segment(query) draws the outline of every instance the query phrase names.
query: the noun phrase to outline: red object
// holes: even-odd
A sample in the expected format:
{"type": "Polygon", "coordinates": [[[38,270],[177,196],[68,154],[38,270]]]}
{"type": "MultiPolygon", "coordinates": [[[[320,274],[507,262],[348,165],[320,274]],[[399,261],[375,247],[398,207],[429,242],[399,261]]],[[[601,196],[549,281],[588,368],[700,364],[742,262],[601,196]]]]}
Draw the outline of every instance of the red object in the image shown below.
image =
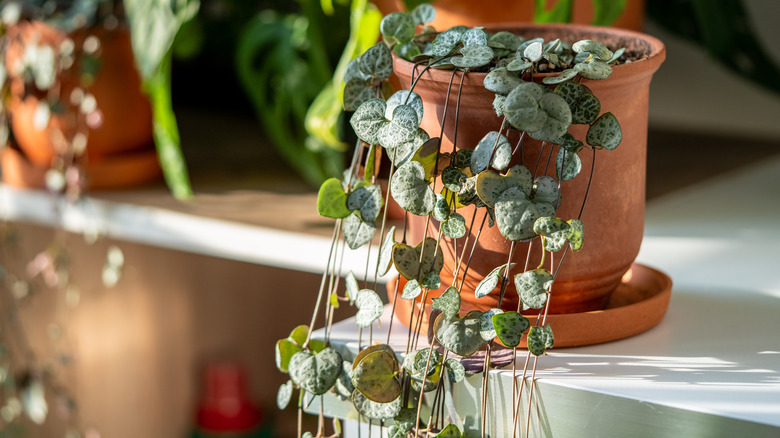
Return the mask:
{"type": "Polygon", "coordinates": [[[205,386],[203,395],[197,410],[197,424],[199,428],[216,432],[227,432],[244,431],[255,428],[261,423],[262,416],[260,410],[251,403],[247,394],[245,370],[239,365],[234,363],[218,363],[207,366],[205,373],[205,386]]]}

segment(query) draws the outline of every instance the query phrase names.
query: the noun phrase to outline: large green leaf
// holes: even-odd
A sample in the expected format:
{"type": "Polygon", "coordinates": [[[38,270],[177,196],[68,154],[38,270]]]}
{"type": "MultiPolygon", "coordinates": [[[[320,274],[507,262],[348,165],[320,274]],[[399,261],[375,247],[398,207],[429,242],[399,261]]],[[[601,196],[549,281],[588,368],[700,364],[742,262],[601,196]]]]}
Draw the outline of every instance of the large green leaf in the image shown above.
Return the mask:
{"type": "Polygon", "coordinates": [[[318,213],[322,216],[337,219],[344,218],[350,215],[351,211],[347,206],[347,195],[342,185],[341,181],[337,178],[330,178],[321,185],[318,195],[317,204],[318,213]]]}

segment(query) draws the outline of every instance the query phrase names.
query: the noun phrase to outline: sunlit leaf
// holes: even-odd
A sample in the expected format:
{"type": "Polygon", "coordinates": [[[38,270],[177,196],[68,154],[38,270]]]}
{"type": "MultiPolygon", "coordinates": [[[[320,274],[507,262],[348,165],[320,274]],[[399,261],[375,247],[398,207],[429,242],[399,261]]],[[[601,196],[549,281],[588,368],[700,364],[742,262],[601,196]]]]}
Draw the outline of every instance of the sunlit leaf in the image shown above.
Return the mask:
{"type": "Polygon", "coordinates": [[[340,354],[331,348],[326,348],[319,353],[315,354],[308,351],[302,351],[295,354],[291,359],[289,365],[290,378],[295,383],[305,390],[315,395],[322,395],[333,387],[342,371],[342,359],[340,354]]]}
{"type": "Polygon", "coordinates": [[[529,320],[517,312],[510,311],[493,315],[492,317],[496,335],[504,345],[511,348],[515,347],[519,344],[523,334],[530,326],[529,320]]]}
{"type": "Polygon", "coordinates": [[[368,327],[382,315],[384,309],[384,305],[380,297],[373,290],[367,289],[363,289],[358,292],[355,302],[355,306],[359,309],[355,316],[355,322],[358,327],[368,327]]]}

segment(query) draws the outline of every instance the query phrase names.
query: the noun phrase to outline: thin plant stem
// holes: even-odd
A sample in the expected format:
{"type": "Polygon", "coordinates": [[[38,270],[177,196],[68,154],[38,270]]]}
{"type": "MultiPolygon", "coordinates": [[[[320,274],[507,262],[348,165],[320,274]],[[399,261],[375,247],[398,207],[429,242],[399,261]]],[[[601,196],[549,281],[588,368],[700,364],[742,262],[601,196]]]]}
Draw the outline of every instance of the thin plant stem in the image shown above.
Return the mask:
{"type": "MultiPolygon", "coordinates": [[[[522,379],[521,383],[516,399],[513,400],[514,411],[513,420],[513,437],[516,436],[520,402],[521,402],[522,392],[525,385],[526,380],[526,376],[531,355],[531,351],[528,351],[526,357],[525,363],[523,369],[522,379]]],[[[516,380],[516,377],[513,379],[516,380]]]]}
{"type": "Polygon", "coordinates": [[[533,364],[533,368],[530,385],[528,407],[528,412],[526,426],[526,437],[529,436],[531,416],[531,412],[533,397],[535,386],[535,376],[537,368],[538,358],[537,356],[534,356],[533,364]]]}
{"type": "MultiPolygon", "coordinates": [[[[453,277],[452,286],[456,286],[457,282],[457,278],[459,274],[460,266],[465,256],[466,251],[471,237],[471,233],[468,233],[465,241],[463,244],[463,248],[460,256],[455,264],[455,267],[453,271],[453,277]]],[[[471,219],[470,224],[468,229],[472,230],[475,222],[477,210],[478,209],[474,208],[471,219]]]]}
{"type": "Polygon", "coordinates": [[[482,393],[481,408],[481,437],[485,438],[486,434],[487,400],[488,394],[488,378],[489,374],[488,370],[490,358],[491,348],[493,343],[492,341],[487,344],[485,357],[483,365],[482,393]]]}
{"type": "Polygon", "coordinates": [[[466,266],[464,269],[463,275],[460,286],[459,290],[462,290],[474,253],[477,244],[483,228],[485,224],[488,214],[487,210],[486,210],[474,240],[466,266]]]}
{"type": "Polygon", "coordinates": [[[335,244],[340,233],[342,220],[338,219],[335,226],[333,236],[332,235],[331,247],[326,265],[326,269],[323,273],[314,310],[312,316],[307,336],[302,348],[304,349],[308,346],[316,319],[319,312],[319,308],[322,300],[329,269],[328,268],[331,264],[336,246],[335,244]]]}

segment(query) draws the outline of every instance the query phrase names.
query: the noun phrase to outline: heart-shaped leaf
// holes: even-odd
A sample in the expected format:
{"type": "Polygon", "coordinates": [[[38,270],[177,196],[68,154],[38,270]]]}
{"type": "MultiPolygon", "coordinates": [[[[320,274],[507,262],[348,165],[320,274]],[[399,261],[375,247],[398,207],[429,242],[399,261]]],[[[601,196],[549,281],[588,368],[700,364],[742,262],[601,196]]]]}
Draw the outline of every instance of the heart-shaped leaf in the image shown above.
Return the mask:
{"type": "Polygon", "coordinates": [[[555,93],[563,98],[569,107],[572,114],[572,123],[579,124],[588,124],[594,121],[598,116],[601,110],[601,106],[599,100],[581,84],[570,82],[565,82],[555,87],[555,93]]]}
{"type": "Polygon", "coordinates": [[[516,51],[518,46],[523,42],[523,38],[511,32],[505,31],[500,31],[490,37],[488,41],[488,45],[495,48],[503,48],[512,51],[516,51]]]}
{"type": "Polygon", "coordinates": [[[457,317],[459,313],[461,302],[460,294],[457,288],[450,285],[441,296],[432,299],[432,303],[431,308],[435,310],[441,310],[447,319],[451,319],[457,317]]]}
{"type": "Polygon", "coordinates": [[[571,228],[567,222],[559,218],[547,217],[541,217],[534,223],[534,231],[539,235],[544,237],[545,247],[546,250],[552,252],[558,251],[562,249],[568,241],[572,232],[571,228]]]}
{"type": "Polygon", "coordinates": [[[392,196],[401,207],[413,214],[422,216],[427,215],[433,210],[435,201],[435,194],[424,177],[426,172],[420,163],[414,161],[410,161],[399,167],[392,179],[390,188],[392,196]]]}
{"type": "Polygon", "coordinates": [[[577,219],[573,219],[568,221],[568,223],[571,229],[571,233],[569,237],[569,241],[571,249],[576,252],[582,249],[584,236],[584,226],[581,220],[577,219]]]}
{"type": "Polygon", "coordinates": [[[299,346],[303,346],[309,333],[309,327],[306,325],[298,325],[289,333],[288,339],[294,343],[299,346]]]}
{"type": "Polygon", "coordinates": [[[531,172],[527,167],[520,165],[515,165],[510,168],[506,175],[500,175],[489,171],[481,172],[477,178],[477,193],[484,203],[490,207],[494,207],[496,201],[501,194],[509,188],[514,187],[520,188],[524,194],[529,195],[532,193],[533,179],[531,172]]]}
{"type": "Polygon", "coordinates": [[[355,316],[355,322],[358,327],[368,327],[383,314],[384,306],[381,299],[373,290],[367,289],[361,289],[358,293],[355,304],[358,309],[358,311],[355,316]]]}
{"type": "Polygon", "coordinates": [[[466,372],[464,367],[460,361],[456,359],[452,358],[448,358],[444,363],[445,367],[446,367],[449,380],[454,383],[458,383],[465,379],[466,372]]]}
{"type": "Polygon", "coordinates": [[[452,52],[452,51],[461,40],[461,33],[456,30],[451,29],[437,35],[432,44],[431,49],[434,57],[439,58],[446,56],[452,52]]]}
{"type": "Polygon", "coordinates": [[[506,137],[500,134],[496,131],[491,131],[482,138],[479,142],[471,156],[470,168],[475,175],[486,169],[490,165],[499,170],[503,170],[508,165],[511,158],[511,145],[506,137]]]}
{"type": "Polygon", "coordinates": [[[429,175],[435,162],[435,153],[433,162],[427,170],[425,166],[429,163],[424,160],[413,160],[422,149],[432,142],[436,142],[438,147],[438,138],[432,139],[428,136],[427,132],[421,128],[418,128],[415,136],[409,141],[398,144],[395,148],[388,152],[394,164],[399,168],[411,160],[420,162],[425,170],[425,176],[429,175]]]}
{"type": "Polygon", "coordinates": [[[398,429],[400,433],[404,433],[396,438],[404,438],[409,431],[415,426],[415,422],[417,418],[417,408],[402,408],[398,414],[394,418],[395,425],[398,429]]]}
{"type": "Polygon", "coordinates": [[[359,290],[359,288],[356,277],[352,271],[351,271],[346,275],[345,280],[346,296],[348,297],[351,304],[356,300],[359,290]]]}
{"type": "Polygon", "coordinates": [[[359,391],[355,390],[352,396],[352,401],[354,406],[358,413],[370,419],[376,420],[391,419],[395,417],[401,409],[402,403],[401,397],[399,397],[389,403],[378,403],[370,400],[359,391]]]}
{"type": "Polygon", "coordinates": [[[392,117],[390,123],[382,126],[379,131],[378,136],[379,143],[387,149],[392,149],[403,145],[413,141],[417,137],[419,122],[417,112],[411,105],[398,105],[393,108],[392,117]]]}
{"type": "Polygon", "coordinates": [[[385,351],[393,355],[395,354],[394,350],[389,346],[385,344],[376,344],[367,347],[360,351],[354,360],[351,369],[354,369],[365,357],[374,352],[379,351],[385,351]]]}
{"type": "Polygon", "coordinates": [[[384,100],[380,99],[371,99],[361,104],[350,119],[350,123],[356,135],[363,141],[369,144],[379,144],[378,136],[382,127],[388,123],[385,117],[386,104],[384,100]]]}
{"type": "Polygon", "coordinates": [[[543,52],[543,45],[541,41],[535,41],[525,47],[523,51],[523,57],[528,60],[532,62],[536,62],[540,60],[542,56],[543,52]]]}
{"type": "Polygon", "coordinates": [[[424,376],[430,377],[436,373],[435,367],[441,363],[441,355],[438,350],[429,348],[424,348],[415,351],[409,356],[413,357],[407,370],[413,375],[424,376]]]}
{"type": "Polygon", "coordinates": [[[395,243],[394,238],[396,227],[392,226],[387,232],[380,247],[378,262],[378,275],[382,276],[386,275],[392,265],[392,251],[395,243]]]}
{"type": "Polygon", "coordinates": [[[541,141],[553,142],[565,134],[568,130],[572,122],[571,110],[562,97],[552,93],[546,93],[539,101],[539,109],[547,115],[543,125],[540,129],[528,131],[528,134],[535,139],[541,141]]]}
{"type": "Polygon", "coordinates": [[[533,199],[538,202],[545,202],[554,206],[557,207],[559,203],[559,198],[560,192],[558,182],[552,176],[546,175],[541,175],[535,179],[533,189],[533,199]]]}
{"type": "Polygon", "coordinates": [[[442,172],[442,182],[445,187],[452,192],[456,192],[460,191],[463,186],[464,181],[467,179],[467,176],[460,170],[456,167],[451,165],[445,168],[442,172]]]}
{"type": "Polygon", "coordinates": [[[321,185],[318,195],[317,204],[318,213],[322,216],[336,219],[345,218],[351,213],[350,209],[346,205],[347,199],[347,195],[339,179],[337,178],[330,178],[321,185]]]}
{"type": "Polygon", "coordinates": [[[280,410],[284,410],[288,406],[292,396],[293,388],[293,384],[291,380],[289,380],[281,385],[278,390],[277,395],[276,402],[277,400],[277,406],[280,410]]]}
{"type": "Polygon", "coordinates": [[[544,269],[534,269],[515,276],[515,285],[518,293],[523,305],[523,311],[530,308],[539,309],[545,305],[548,297],[548,293],[552,285],[554,279],[550,272],[544,269]]]}
{"type": "Polygon", "coordinates": [[[415,25],[421,25],[426,23],[430,23],[434,20],[436,16],[436,12],[435,8],[431,5],[427,3],[421,3],[412,10],[411,13],[415,25]]]}
{"type": "Polygon", "coordinates": [[[347,199],[347,208],[350,210],[359,210],[363,221],[374,221],[380,213],[383,202],[380,185],[369,185],[357,188],[350,193],[347,199]]]}
{"type": "Polygon", "coordinates": [[[612,67],[606,62],[597,58],[590,58],[588,61],[576,64],[573,68],[581,76],[587,79],[596,80],[600,80],[607,79],[612,73],[612,67]]]}
{"type": "Polygon", "coordinates": [[[351,214],[343,221],[343,229],[344,237],[350,249],[354,250],[371,241],[376,231],[376,225],[372,222],[368,222],[363,220],[355,214],[351,214]]]}
{"type": "Polygon", "coordinates": [[[544,354],[548,348],[552,348],[554,343],[554,338],[551,326],[548,324],[544,327],[535,326],[530,328],[527,341],[529,351],[536,356],[540,356],[544,354]]]}
{"type": "Polygon", "coordinates": [[[423,102],[421,98],[417,93],[406,90],[399,90],[387,99],[387,106],[385,116],[388,120],[392,120],[395,108],[401,105],[405,105],[414,109],[417,115],[418,127],[423,118],[423,102]]]}
{"type": "Polygon", "coordinates": [[[579,53],[582,52],[587,52],[591,53],[599,58],[604,61],[607,61],[611,59],[613,54],[605,45],[599,42],[587,39],[575,42],[572,46],[572,50],[579,53]]]}
{"type": "Polygon", "coordinates": [[[339,396],[343,398],[349,398],[355,390],[354,386],[351,380],[351,375],[353,364],[347,361],[342,361],[342,372],[339,377],[334,387],[339,396]]]}
{"type": "Polygon", "coordinates": [[[489,341],[493,340],[497,336],[496,331],[493,322],[493,316],[505,312],[501,309],[497,308],[493,308],[486,311],[480,316],[480,334],[485,341],[489,341]]]}
{"type": "Polygon", "coordinates": [[[359,65],[360,57],[356,57],[349,62],[347,66],[345,74],[344,79],[345,84],[349,82],[354,79],[358,79],[364,84],[371,79],[371,75],[368,75],[362,72],[359,65]]]}
{"type": "Polygon", "coordinates": [[[275,360],[277,368],[282,372],[285,373],[289,372],[289,365],[291,358],[303,349],[297,344],[288,339],[282,339],[277,342],[275,348],[275,360]]]}
{"type": "Polygon", "coordinates": [[[446,221],[450,214],[450,207],[444,196],[440,194],[435,195],[436,198],[433,211],[433,218],[441,222],[446,221]]]}
{"type": "Polygon", "coordinates": [[[353,78],[345,84],[343,95],[343,102],[344,110],[349,111],[356,111],[360,105],[374,97],[375,97],[375,90],[371,87],[367,85],[365,80],[358,78],[353,78]]]}
{"type": "Polygon", "coordinates": [[[420,283],[421,287],[429,289],[434,290],[438,289],[441,285],[441,280],[439,274],[436,272],[428,272],[420,283]]]}
{"type": "MultiPolygon", "coordinates": [[[[502,270],[506,269],[506,264],[495,268],[487,275],[482,279],[475,289],[475,294],[476,298],[480,298],[487,295],[493,291],[497,286],[499,281],[502,277],[502,270]]],[[[515,266],[515,262],[510,265],[510,270],[515,266]]]]}
{"type": "Polygon", "coordinates": [[[504,104],[504,114],[509,122],[516,128],[522,131],[530,132],[539,130],[543,128],[547,120],[547,114],[540,108],[539,103],[545,93],[545,91],[541,85],[531,82],[524,82],[517,86],[508,94],[504,104]]]}
{"type": "Polygon", "coordinates": [[[380,31],[385,38],[395,42],[406,43],[414,38],[415,26],[412,15],[407,12],[395,12],[389,14],[382,19],[380,23],[380,31]]]}
{"type": "Polygon", "coordinates": [[[512,91],[516,86],[523,82],[515,72],[511,72],[505,67],[500,67],[494,69],[486,75],[483,84],[485,88],[496,93],[505,95],[512,91]]]}
{"type": "Polygon", "coordinates": [[[607,112],[594,121],[588,130],[586,137],[586,142],[593,147],[601,147],[608,150],[613,150],[622,142],[622,131],[619,123],[617,119],[611,112],[607,112]]]}
{"type": "Polygon", "coordinates": [[[439,273],[443,266],[443,255],[437,244],[436,239],[429,237],[424,241],[424,248],[422,242],[414,247],[400,243],[395,245],[393,249],[393,262],[400,275],[408,280],[417,279],[420,283],[430,272],[439,273]],[[422,255],[422,262],[420,259],[422,255]]]}
{"type": "Polygon", "coordinates": [[[532,200],[533,204],[537,209],[539,213],[539,217],[555,217],[556,213],[556,208],[552,205],[546,202],[536,200],[532,200]]]}
{"type": "Polygon", "coordinates": [[[379,42],[367,50],[360,56],[359,65],[361,71],[366,74],[382,79],[388,79],[393,72],[392,59],[392,55],[389,49],[383,42],[379,42]]]}
{"type": "Polygon", "coordinates": [[[425,179],[430,180],[437,175],[433,174],[439,170],[434,168],[436,167],[443,154],[439,154],[440,138],[435,138],[429,139],[422,144],[422,146],[417,149],[411,160],[421,163],[425,171],[425,179]]]}
{"type": "Polygon", "coordinates": [[[318,354],[314,354],[308,351],[302,351],[295,354],[291,359],[289,365],[290,376],[293,382],[305,390],[315,395],[321,395],[327,392],[335,383],[342,371],[342,359],[340,354],[331,348],[327,347],[318,354]]]}
{"type": "Polygon", "coordinates": [[[402,293],[401,298],[406,299],[414,299],[422,293],[422,289],[417,279],[413,279],[408,281],[405,285],[402,293]]]}
{"type": "Polygon", "coordinates": [[[358,363],[354,367],[352,371],[352,382],[355,388],[359,391],[369,400],[379,403],[389,403],[396,399],[401,393],[401,385],[397,378],[398,368],[398,364],[394,355],[383,350],[379,350],[367,355],[358,363]]]}
{"type": "Polygon", "coordinates": [[[437,340],[448,350],[455,354],[463,356],[468,356],[472,354],[482,347],[486,341],[480,336],[480,320],[481,312],[477,311],[472,311],[462,318],[448,319],[442,314],[437,317],[434,328],[434,333],[437,340]]]}
{"type": "Polygon", "coordinates": [[[539,216],[538,210],[532,202],[528,200],[524,192],[519,187],[513,187],[506,190],[500,195],[495,204],[495,208],[496,222],[501,233],[504,237],[512,241],[522,241],[534,238],[536,235],[533,230],[533,224],[539,216]]]}
{"type": "Polygon", "coordinates": [[[486,45],[470,45],[463,47],[460,51],[462,56],[456,56],[450,59],[451,63],[457,67],[464,68],[474,68],[483,66],[489,64],[494,57],[494,53],[492,49],[486,45]]]}
{"type": "Polygon", "coordinates": [[[519,345],[521,339],[524,332],[529,328],[530,324],[529,320],[522,315],[513,311],[493,315],[493,324],[498,338],[507,347],[513,348],[519,345]]]}
{"type": "Polygon", "coordinates": [[[558,151],[556,158],[556,171],[558,178],[562,181],[567,181],[573,179],[580,173],[582,166],[579,156],[575,153],[570,152],[561,146],[558,151]]]}
{"type": "Polygon", "coordinates": [[[564,69],[559,75],[555,76],[550,76],[543,78],[542,82],[545,84],[557,84],[564,83],[572,79],[577,76],[577,71],[573,69],[564,69]]]}
{"type": "Polygon", "coordinates": [[[446,221],[442,223],[440,227],[440,231],[446,236],[453,239],[457,239],[464,236],[466,232],[465,218],[460,214],[452,211],[446,221]]]}
{"type": "Polygon", "coordinates": [[[446,427],[434,436],[437,438],[460,438],[463,436],[460,430],[456,425],[451,423],[446,426],[446,427]]]}
{"type": "Polygon", "coordinates": [[[483,29],[479,28],[471,28],[464,32],[461,37],[461,40],[464,46],[469,46],[476,45],[487,46],[487,35],[483,29]]]}
{"type": "Polygon", "coordinates": [[[529,61],[522,59],[514,59],[508,63],[506,67],[508,71],[513,72],[517,72],[525,70],[529,68],[533,67],[533,63],[529,61]]]}

